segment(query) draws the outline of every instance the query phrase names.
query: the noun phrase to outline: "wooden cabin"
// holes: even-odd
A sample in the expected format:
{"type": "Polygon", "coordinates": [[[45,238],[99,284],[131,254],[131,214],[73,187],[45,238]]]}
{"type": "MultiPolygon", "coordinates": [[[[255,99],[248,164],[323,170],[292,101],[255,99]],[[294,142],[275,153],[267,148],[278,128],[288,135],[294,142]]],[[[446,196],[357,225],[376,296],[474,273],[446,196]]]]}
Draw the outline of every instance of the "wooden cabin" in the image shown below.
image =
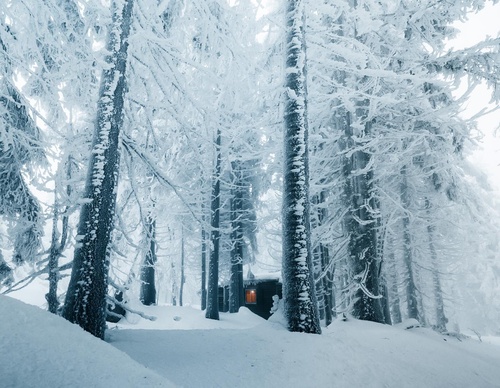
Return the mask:
{"type": "MultiPolygon", "coordinates": [[[[246,307],[254,313],[266,319],[268,319],[271,315],[271,309],[273,306],[273,296],[277,294],[280,299],[282,298],[282,283],[276,278],[266,278],[258,279],[254,278],[252,279],[244,280],[244,306],[246,307]]],[[[219,311],[224,312],[229,312],[229,286],[221,286],[219,289],[219,311]]]]}

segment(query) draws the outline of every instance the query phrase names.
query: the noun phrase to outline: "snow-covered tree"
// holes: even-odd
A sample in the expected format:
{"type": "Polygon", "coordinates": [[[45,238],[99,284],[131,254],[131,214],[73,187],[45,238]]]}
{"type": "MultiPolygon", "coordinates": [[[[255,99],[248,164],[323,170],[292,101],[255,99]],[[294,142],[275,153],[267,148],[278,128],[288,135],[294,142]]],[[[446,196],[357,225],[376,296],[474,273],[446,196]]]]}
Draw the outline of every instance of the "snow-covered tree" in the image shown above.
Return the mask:
{"type": "Polygon", "coordinates": [[[282,213],[283,221],[283,280],[285,313],[290,331],[296,331],[320,334],[321,330],[316,299],[313,275],[311,244],[310,240],[309,195],[307,99],[306,74],[306,59],[304,11],[304,3],[300,0],[288,0],[286,6],[286,47],[285,51],[286,63],[284,127],[284,142],[283,207],[282,213]]]}
{"type": "Polygon", "coordinates": [[[63,316],[70,321],[78,324],[87,331],[99,338],[104,338],[110,249],[109,245],[114,223],[116,192],[119,170],[119,150],[120,132],[123,121],[123,107],[126,88],[126,72],[128,42],[132,21],[133,0],[113,1],[112,20],[109,31],[107,68],[103,71],[97,113],[91,159],[89,165],[85,193],[85,202],[81,208],[77,240],[73,263],[73,269],[63,310],[63,316]]]}

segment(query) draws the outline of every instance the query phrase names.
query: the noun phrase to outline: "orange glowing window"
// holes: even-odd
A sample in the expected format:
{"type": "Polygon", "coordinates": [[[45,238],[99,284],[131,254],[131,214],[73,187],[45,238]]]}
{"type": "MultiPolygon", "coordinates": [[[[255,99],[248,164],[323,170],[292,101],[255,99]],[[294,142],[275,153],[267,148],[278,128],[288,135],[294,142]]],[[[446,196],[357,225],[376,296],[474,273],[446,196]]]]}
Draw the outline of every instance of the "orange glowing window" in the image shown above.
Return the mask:
{"type": "Polygon", "coordinates": [[[245,300],[246,304],[256,304],[257,302],[257,294],[255,289],[246,289],[245,296],[245,300]]]}

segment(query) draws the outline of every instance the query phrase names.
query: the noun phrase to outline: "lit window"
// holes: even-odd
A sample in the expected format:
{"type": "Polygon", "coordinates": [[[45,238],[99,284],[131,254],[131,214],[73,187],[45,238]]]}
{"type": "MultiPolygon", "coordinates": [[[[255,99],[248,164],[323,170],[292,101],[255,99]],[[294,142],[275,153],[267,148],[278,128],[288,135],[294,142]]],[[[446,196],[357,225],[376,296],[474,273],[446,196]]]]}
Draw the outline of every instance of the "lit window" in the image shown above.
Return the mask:
{"type": "Polygon", "coordinates": [[[257,294],[255,289],[246,289],[245,296],[245,300],[246,304],[256,304],[257,302],[257,294]]]}

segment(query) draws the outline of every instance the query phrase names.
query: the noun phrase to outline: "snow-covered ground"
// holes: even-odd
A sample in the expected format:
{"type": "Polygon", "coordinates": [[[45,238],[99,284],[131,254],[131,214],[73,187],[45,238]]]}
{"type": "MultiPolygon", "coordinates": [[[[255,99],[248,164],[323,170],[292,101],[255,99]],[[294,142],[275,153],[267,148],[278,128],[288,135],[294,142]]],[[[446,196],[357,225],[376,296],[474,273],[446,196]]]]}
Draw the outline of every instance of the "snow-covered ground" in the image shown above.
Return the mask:
{"type": "Polygon", "coordinates": [[[319,336],[287,332],[279,317],[267,322],[243,307],[238,314],[221,314],[221,321],[206,320],[202,312],[194,308],[165,306],[140,307],[145,314],[158,317],[154,322],[135,316],[116,325],[110,325],[107,343],[96,339],[60,318],[11,298],[0,295],[0,387],[151,387],[176,385],[186,387],[444,387],[500,387],[500,346],[498,338],[489,338],[487,343],[476,338],[461,339],[437,334],[428,329],[418,328],[407,330],[403,326],[393,327],[350,319],[346,321],[337,320],[319,336]]]}

